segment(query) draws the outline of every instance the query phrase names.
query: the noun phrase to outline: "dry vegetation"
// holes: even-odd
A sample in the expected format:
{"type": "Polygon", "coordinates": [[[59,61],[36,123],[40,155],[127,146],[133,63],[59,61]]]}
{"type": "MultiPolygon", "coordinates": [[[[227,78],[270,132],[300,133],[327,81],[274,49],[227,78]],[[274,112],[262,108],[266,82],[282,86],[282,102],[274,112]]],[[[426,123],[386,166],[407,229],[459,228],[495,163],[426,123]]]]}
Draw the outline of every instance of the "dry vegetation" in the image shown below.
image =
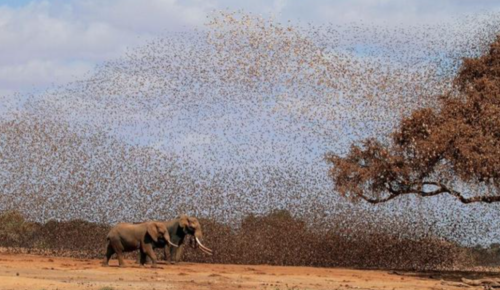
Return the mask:
{"type": "Polygon", "coordinates": [[[364,140],[362,146],[354,145],[347,156],[332,155],[327,158],[333,164],[330,172],[335,182],[335,188],[340,194],[354,198],[362,198],[372,203],[385,202],[402,195],[415,194],[426,197],[442,194],[450,194],[464,204],[476,202],[492,203],[500,201],[500,40],[500,36],[491,44],[487,53],[479,58],[466,58],[454,81],[456,90],[437,97],[441,102],[434,108],[425,108],[414,111],[411,115],[403,119],[399,127],[392,135],[392,141],[389,146],[374,139],[364,140]],[[464,194],[457,187],[465,185],[469,194],[464,194]]]}
{"type": "MultiPolygon", "coordinates": [[[[294,218],[286,211],[278,211],[261,217],[251,215],[242,220],[242,224],[231,227],[209,220],[201,220],[204,228],[205,238],[215,252],[215,256],[207,256],[198,251],[188,251],[185,257],[187,261],[210,263],[241,264],[262,264],[288,266],[312,266],[331,267],[336,266],[362,268],[386,268],[411,270],[454,269],[464,265],[472,266],[475,262],[471,255],[471,251],[440,239],[430,237],[414,240],[387,233],[369,233],[366,228],[349,227],[349,232],[326,231],[309,226],[303,221],[294,218]]],[[[28,222],[18,212],[7,212],[0,216],[0,246],[16,251],[82,258],[103,258],[107,234],[109,226],[78,220],[59,222],[52,220],[44,224],[28,222]]],[[[128,255],[132,258],[137,253],[128,255]]]]}

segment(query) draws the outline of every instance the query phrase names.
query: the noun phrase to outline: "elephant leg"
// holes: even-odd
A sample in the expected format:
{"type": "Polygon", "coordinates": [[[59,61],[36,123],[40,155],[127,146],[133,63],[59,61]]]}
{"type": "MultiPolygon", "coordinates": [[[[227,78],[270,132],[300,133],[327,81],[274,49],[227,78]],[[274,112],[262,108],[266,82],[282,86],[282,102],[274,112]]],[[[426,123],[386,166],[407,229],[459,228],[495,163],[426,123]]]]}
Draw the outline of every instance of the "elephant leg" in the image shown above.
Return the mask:
{"type": "Polygon", "coordinates": [[[139,255],[139,262],[141,266],[146,264],[147,260],[147,255],[141,248],[139,255]]]}
{"type": "Polygon", "coordinates": [[[137,258],[136,263],[138,264],[145,265],[143,264],[148,264],[152,261],[151,260],[145,252],[141,250],[138,255],[137,258]],[[144,261],[141,259],[143,259],[142,255],[144,252],[144,261]]]}
{"type": "Polygon", "coordinates": [[[167,261],[168,261],[168,256],[167,252],[169,249],[169,247],[165,246],[163,250],[164,256],[164,260],[167,261]]]}
{"type": "Polygon", "coordinates": [[[119,240],[110,240],[110,244],[117,255],[119,261],[119,265],[120,267],[124,267],[125,265],[123,257],[123,253],[124,249],[123,246],[119,240]]]}
{"type": "Polygon", "coordinates": [[[119,266],[121,267],[125,267],[124,259],[123,257],[123,253],[122,249],[118,249],[116,252],[118,257],[119,262],[119,266]]]}
{"type": "Polygon", "coordinates": [[[180,247],[176,248],[175,255],[174,259],[176,263],[180,262],[181,261],[184,249],[184,247],[182,246],[178,246],[180,247]]]}
{"type": "Polygon", "coordinates": [[[148,257],[152,260],[152,266],[153,268],[157,267],[157,258],[155,253],[151,244],[146,244],[143,246],[143,250],[148,257]]]}
{"type": "Polygon", "coordinates": [[[114,248],[112,247],[111,243],[108,243],[107,250],[105,258],[103,262],[103,266],[108,266],[109,261],[111,257],[115,252],[114,248]]]}
{"type": "Polygon", "coordinates": [[[176,248],[172,247],[169,248],[170,252],[170,263],[173,264],[175,263],[176,248]]]}

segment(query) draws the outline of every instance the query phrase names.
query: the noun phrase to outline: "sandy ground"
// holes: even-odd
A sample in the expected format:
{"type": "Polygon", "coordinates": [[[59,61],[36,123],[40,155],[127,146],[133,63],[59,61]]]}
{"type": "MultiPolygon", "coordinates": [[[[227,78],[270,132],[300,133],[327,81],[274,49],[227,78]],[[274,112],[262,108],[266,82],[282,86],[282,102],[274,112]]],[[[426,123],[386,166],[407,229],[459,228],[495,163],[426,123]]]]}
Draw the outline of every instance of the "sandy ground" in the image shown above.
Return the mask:
{"type": "Polygon", "coordinates": [[[183,263],[176,265],[160,264],[160,268],[140,267],[135,265],[129,260],[126,268],[118,268],[116,259],[110,260],[111,267],[102,267],[99,260],[87,260],[67,258],[60,258],[20,254],[0,254],[0,289],[59,290],[87,289],[104,290],[125,290],[146,289],[150,290],[171,289],[244,289],[282,290],[331,289],[463,289],[458,283],[443,281],[438,278],[423,277],[407,273],[403,274],[387,271],[378,271],[297,267],[255,266],[251,265],[228,265],[183,263]]]}

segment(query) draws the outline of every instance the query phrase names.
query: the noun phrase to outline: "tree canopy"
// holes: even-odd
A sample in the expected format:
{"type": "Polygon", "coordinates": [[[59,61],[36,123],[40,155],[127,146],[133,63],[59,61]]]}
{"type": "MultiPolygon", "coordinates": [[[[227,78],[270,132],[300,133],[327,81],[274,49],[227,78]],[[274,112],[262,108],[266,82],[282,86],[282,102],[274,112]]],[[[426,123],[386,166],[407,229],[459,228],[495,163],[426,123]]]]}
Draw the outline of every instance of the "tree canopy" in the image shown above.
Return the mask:
{"type": "Polygon", "coordinates": [[[446,194],[453,196],[463,203],[483,202],[488,203],[500,201],[500,35],[491,45],[485,54],[476,58],[465,58],[453,82],[454,89],[449,93],[439,96],[439,105],[434,108],[424,108],[413,111],[410,115],[404,118],[390,137],[389,142],[383,142],[374,138],[366,139],[358,144],[353,144],[348,153],[343,156],[332,153],[327,155],[327,160],[331,165],[329,172],[334,182],[335,189],[340,195],[355,199],[363,199],[371,203],[385,202],[402,195],[414,194],[424,197],[446,194]]]}

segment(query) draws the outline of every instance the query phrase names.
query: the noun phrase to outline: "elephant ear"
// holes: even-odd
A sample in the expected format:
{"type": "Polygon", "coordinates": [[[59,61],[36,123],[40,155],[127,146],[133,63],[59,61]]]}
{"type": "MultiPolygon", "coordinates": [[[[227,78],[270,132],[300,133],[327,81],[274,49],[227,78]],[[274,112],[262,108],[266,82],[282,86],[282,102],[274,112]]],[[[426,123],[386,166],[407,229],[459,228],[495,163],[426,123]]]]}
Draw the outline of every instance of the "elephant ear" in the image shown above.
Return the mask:
{"type": "Polygon", "coordinates": [[[198,227],[196,226],[199,225],[198,219],[195,217],[188,217],[188,221],[190,226],[194,228],[198,227]]]}
{"type": "Polygon", "coordinates": [[[182,228],[186,229],[189,225],[189,219],[187,215],[180,215],[179,220],[179,224],[182,228]]]}
{"type": "Polygon", "coordinates": [[[147,231],[150,236],[153,240],[154,242],[158,242],[158,237],[159,233],[158,232],[158,228],[156,224],[157,223],[149,223],[147,227],[147,231]]]}

